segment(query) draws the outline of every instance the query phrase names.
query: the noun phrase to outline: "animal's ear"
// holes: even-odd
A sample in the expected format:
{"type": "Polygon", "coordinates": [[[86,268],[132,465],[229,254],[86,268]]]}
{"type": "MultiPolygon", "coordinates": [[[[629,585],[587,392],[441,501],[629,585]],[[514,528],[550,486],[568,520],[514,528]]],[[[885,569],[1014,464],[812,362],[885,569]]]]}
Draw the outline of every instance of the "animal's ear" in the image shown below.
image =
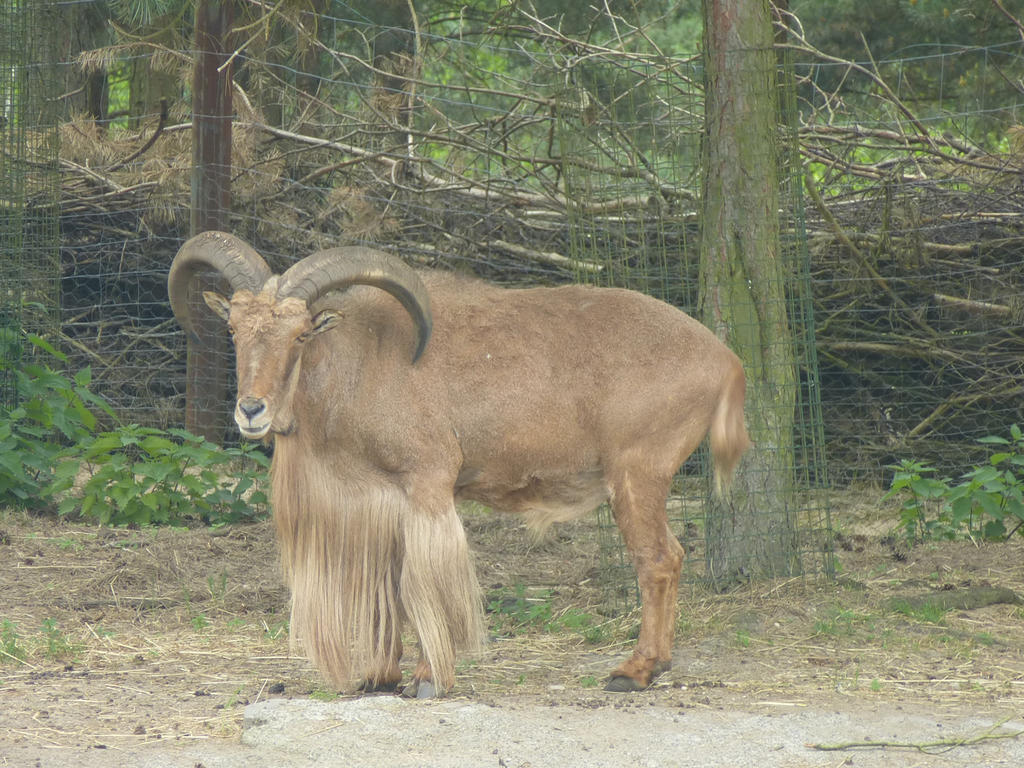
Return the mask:
{"type": "Polygon", "coordinates": [[[312,326],[310,330],[302,334],[300,340],[305,341],[312,337],[332,328],[336,326],[342,317],[338,312],[330,310],[325,310],[316,314],[312,319],[312,326]]]}
{"type": "Polygon", "coordinates": [[[211,310],[226,322],[229,320],[230,308],[230,303],[224,296],[212,291],[204,291],[202,295],[205,302],[211,310]]]}

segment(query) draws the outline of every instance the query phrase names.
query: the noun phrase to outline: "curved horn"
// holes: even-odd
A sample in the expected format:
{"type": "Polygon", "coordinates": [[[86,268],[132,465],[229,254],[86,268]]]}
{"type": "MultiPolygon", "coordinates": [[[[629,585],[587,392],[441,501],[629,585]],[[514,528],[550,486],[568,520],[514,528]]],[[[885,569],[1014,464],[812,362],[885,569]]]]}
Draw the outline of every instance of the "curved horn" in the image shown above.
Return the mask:
{"type": "Polygon", "coordinates": [[[227,279],[233,292],[244,289],[257,293],[273,273],[265,261],[248,243],[231,234],[217,231],[207,231],[193,237],[183,244],[172,262],[168,275],[168,292],[173,313],[187,333],[192,333],[192,327],[189,317],[188,290],[191,280],[196,273],[205,269],[217,271],[227,279]]]}
{"type": "Polygon", "coordinates": [[[432,324],[429,296],[424,285],[415,271],[399,260],[379,251],[363,247],[336,247],[316,252],[290,267],[281,277],[277,294],[279,298],[290,297],[301,298],[309,305],[328,292],[341,290],[352,285],[369,285],[386,291],[399,301],[410,315],[416,325],[418,340],[413,359],[414,364],[423,352],[431,334],[432,324]]]}

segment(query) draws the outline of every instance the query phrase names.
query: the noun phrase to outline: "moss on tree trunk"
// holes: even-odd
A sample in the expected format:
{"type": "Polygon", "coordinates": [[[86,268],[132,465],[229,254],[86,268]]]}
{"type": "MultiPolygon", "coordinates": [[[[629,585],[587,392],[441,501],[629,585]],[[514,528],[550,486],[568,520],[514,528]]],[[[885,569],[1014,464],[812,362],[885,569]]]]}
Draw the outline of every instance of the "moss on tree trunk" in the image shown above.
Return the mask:
{"type": "Polygon", "coordinates": [[[777,135],[778,100],[772,28],[768,0],[704,0],[706,113],[703,155],[703,203],[701,261],[701,311],[704,322],[742,358],[748,381],[746,419],[754,446],[741,463],[731,497],[726,503],[712,502],[707,521],[707,576],[721,589],[740,579],[789,574],[796,566],[793,473],[793,422],[796,397],[795,358],[787,314],[785,269],[780,256],[777,135]]]}

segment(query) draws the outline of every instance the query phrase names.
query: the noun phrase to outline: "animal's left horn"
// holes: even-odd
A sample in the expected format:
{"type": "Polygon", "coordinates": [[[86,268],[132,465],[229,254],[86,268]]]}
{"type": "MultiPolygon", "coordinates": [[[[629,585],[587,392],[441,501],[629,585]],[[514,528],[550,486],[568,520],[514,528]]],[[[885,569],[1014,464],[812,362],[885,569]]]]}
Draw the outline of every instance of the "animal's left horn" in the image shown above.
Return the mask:
{"type": "Polygon", "coordinates": [[[329,292],[341,290],[352,285],[368,285],[382,289],[396,298],[411,316],[416,326],[418,341],[412,362],[419,359],[427,344],[432,328],[429,294],[416,272],[398,259],[379,251],[362,247],[337,247],[316,252],[290,267],[281,277],[277,294],[279,298],[292,297],[303,299],[309,305],[329,292]]]}
{"type": "Polygon", "coordinates": [[[177,320],[187,332],[193,331],[189,315],[188,290],[191,280],[195,274],[204,269],[216,271],[226,278],[233,292],[244,289],[258,293],[272,272],[261,255],[247,243],[232,234],[211,230],[196,235],[183,244],[172,262],[168,275],[168,293],[172,310],[177,320]]]}

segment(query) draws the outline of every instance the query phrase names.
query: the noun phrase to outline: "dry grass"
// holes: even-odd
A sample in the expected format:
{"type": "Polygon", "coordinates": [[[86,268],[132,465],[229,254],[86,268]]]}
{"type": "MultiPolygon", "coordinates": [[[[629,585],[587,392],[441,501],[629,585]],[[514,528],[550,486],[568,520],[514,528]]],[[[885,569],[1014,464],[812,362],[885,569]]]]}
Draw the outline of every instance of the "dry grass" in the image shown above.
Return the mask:
{"type": "MultiPolygon", "coordinates": [[[[929,615],[893,611],[888,601],[895,595],[921,595],[994,584],[1024,594],[1024,540],[978,547],[966,541],[894,551],[881,537],[877,512],[846,499],[841,514],[841,577],[834,583],[801,579],[749,586],[726,595],[713,595],[694,585],[684,585],[674,667],[646,694],[624,697],[601,692],[603,677],[629,651],[638,622],[637,612],[612,617],[594,570],[598,560],[597,530],[592,520],[565,525],[543,542],[533,542],[514,519],[474,512],[465,515],[483,587],[490,595],[522,595],[491,617],[497,635],[480,656],[460,664],[457,694],[485,701],[516,694],[583,706],[637,706],[650,702],[685,707],[742,705],[756,701],[772,707],[841,706],[844,700],[925,701],[936,708],[969,706],[1007,715],[1024,713],[1024,612],[1019,605],[1001,604],[929,615]],[[539,618],[522,626],[515,623],[536,605],[539,618]]],[[[0,723],[6,739],[50,746],[138,744],[153,739],[202,739],[237,736],[244,704],[272,696],[334,697],[304,660],[288,654],[287,596],[279,578],[271,527],[266,524],[223,530],[104,530],[9,514],[0,517],[0,723]]]]}

